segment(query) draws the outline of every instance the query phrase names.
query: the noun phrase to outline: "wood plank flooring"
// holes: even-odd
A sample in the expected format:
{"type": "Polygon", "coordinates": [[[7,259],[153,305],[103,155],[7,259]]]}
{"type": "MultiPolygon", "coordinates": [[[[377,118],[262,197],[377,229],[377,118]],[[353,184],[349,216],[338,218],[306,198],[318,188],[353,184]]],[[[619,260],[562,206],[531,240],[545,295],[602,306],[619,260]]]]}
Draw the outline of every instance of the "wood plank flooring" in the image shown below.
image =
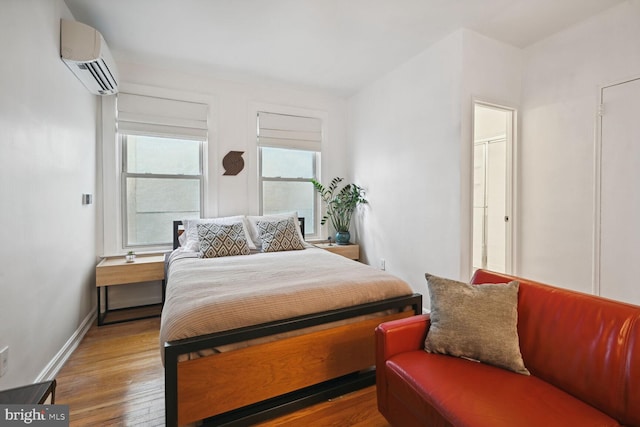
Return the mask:
{"type": "MultiPolygon", "coordinates": [[[[164,426],[164,381],[158,339],[160,318],[155,318],[99,327],[93,326],[57,377],[56,403],[70,405],[70,426],[164,426]]],[[[324,426],[391,427],[379,413],[376,406],[375,387],[371,387],[259,424],[263,427],[272,426],[292,426],[320,427],[324,426]]]]}

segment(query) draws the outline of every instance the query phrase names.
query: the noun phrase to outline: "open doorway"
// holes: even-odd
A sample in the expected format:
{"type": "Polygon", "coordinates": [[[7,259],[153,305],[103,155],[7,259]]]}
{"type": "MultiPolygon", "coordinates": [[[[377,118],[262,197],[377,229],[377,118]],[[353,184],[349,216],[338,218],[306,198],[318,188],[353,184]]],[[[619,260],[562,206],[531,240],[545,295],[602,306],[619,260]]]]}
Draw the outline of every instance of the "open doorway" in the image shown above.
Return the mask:
{"type": "Polygon", "coordinates": [[[513,151],[515,110],[481,102],[474,102],[473,149],[473,221],[472,264],[473,270],[480,268],[506,273],[512,273],[512,253],[513,151]]]}

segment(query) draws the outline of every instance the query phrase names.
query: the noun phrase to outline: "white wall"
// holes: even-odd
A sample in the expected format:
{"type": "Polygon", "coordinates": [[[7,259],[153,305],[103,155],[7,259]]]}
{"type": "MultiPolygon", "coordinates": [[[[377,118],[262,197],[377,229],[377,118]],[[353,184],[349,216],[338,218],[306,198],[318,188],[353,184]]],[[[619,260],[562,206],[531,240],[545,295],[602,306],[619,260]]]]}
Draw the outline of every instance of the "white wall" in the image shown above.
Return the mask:
{"type": "Polygon", "coordinates": [[[96,98],[85,89],[59,58],[59,17],[71,18],[70,12],[61,0],[3,0],[0,13],[0,51],[3,57],[0,63],[0,201],[0,236],[3,243],[0,247],[0,348],[9,345],[9,373],[0,379],[0,390],[33,382],[91,312],[94,290],[95,242],[95,205],[81,205],[82,193],[95,194],[96,98]]]}
{"type": "MultiPolygon", "coordinates": [[[[285,112],[303,114],[310,111],[324,117],[326,132],[323,136],[323,148],[321,177],[324,183],[336,176],[345,177],[347,172],[346,149],[346,100],[306,88],[279,84],[236,82],[220,79],[200,71],[190,73],[172,68],[170,63],[165,69],[154,65],[117,60],[124,90],[143,91],[148,94],[195,100],[209,103],[210,115],[207,169],[209,180],[204,211],[208,217],[242,214],[257,214],[259,210],[258,177],[256,135],[256,108],[263,107],[285,108],[285,112]],[[245,168],[238,176],[223,176],[222,158],[230,150],[244,151],[245,168]]],[[[114,308],[128,304],[156,303],[160,298],[160,288],[155,284],[140,284],[121,289],[117,287],[110,292],[114,308]]],[[[106,222],[118,214],[119,209],[110,209],[107,205],[106,222]]],[[[102,253],[113,254],[116,249],[107,247],[102,253]]],[[[104,233],[114,232],[107,226],[104,233]]],[[[328,235],[326,229],[321,235],[328,235]]],[[[104,182],[105,190],[109,184],[104,182]]]]}
{"type": "Polygon", "coordinates": [[[520,275],[586,292],[592,292],[594,197],[594,135],[599,87],[623,78],[640,75],[640,1],[632,0],[608,10],[599,15],[525,49],[525,68],[522,90],[522,123],[520,207],[521,217],[519,236],[521,247],[518,263],[520,275]]]}
{"type": "Polygon", "coordinates": [[[466,30],[458,30],[355,95],[349,102],[349,138],[353,180],[366,188],[369,203],[359,221],[358,232],[365,260],[376,267],[381,258],[385,259],[387,270],[408,281],[416,291],[427,295],[424,273],[428,272],[448,277],[468,279],[470,273],[471,253],[472,152],[471,113],[474,98],[516,106],[519,101],[521,58],[519,50],[466,30]]]}
{"type": "Polygon", "coordinates": [[[592,292],[594,208],[594,148],[598,92],[602,85],[640,74],[640,53],[636,41],[640,39],[640,0],[631,0],[522,50],[496,41],[467,30],[459,30],[358,93],[349,102],[352,172],[354,180],[367,188],[371,202],[358,227],[365,257],[373,266],[386,257],[388,270],[408,280],[417,292],[426,292],[421,274],[426,271],[466,280],[470,275],[471,197],[471,109],[473,98],[518,109],[520,130],[516,148],[516,211],[513,216],[516,233],[515,274],[586,292],[592,292]]]}
{"type": "Polygon", "coordinates": [[[378,267],[379,259],[386,259],[386,270],[409,282],[415,291],[426,294],[425,272],[452,277],[459,276],[460,230],[460,112],[463,34],[457,31],[367,87],[349,100],[349,129],[350,155],[353,181],[365,188],[369,202],[358,219],[358,235],[362,250],[361,257],[370,264],[378,267]]]}

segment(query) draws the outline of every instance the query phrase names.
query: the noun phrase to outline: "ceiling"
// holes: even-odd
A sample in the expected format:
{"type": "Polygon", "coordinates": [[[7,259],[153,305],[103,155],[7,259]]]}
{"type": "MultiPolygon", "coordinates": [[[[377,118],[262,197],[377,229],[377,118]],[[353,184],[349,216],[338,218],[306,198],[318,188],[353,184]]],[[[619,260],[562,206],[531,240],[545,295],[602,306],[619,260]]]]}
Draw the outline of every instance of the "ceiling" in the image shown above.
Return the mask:
{"type": "Polygon", "coordinates": [[[220,77],[242,80],[257,79],[309,86],[343,96],[350,95],[457,29],[464,27],[518,47],[525,47],[625,0],[246,0],[64,0],[76,19],[99,29],[117,59],[149,63],[177,69],[212,73],[220,77]]]}

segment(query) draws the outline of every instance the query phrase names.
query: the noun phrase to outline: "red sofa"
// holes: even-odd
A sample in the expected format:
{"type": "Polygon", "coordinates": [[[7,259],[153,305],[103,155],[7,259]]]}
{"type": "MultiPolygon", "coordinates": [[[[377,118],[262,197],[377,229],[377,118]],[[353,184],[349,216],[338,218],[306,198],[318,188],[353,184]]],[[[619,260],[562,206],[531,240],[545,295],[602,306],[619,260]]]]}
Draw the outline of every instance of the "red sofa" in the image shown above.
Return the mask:
{"type": "Polygon", "coordinates": [[[539,427],[640,426],[640,307],[537,283],[529,280],[478,269],[472,280],[472,284],[520,282],[518,297],[518,332],[523,359],[532,376],[527,376],[473,361],[423,351],[424,342],[430,323],[428,315],[420,315],[381,324],[376,330],[377,397],[379,410],[393,426],[520,427],[534,426],[539,427]]]}

